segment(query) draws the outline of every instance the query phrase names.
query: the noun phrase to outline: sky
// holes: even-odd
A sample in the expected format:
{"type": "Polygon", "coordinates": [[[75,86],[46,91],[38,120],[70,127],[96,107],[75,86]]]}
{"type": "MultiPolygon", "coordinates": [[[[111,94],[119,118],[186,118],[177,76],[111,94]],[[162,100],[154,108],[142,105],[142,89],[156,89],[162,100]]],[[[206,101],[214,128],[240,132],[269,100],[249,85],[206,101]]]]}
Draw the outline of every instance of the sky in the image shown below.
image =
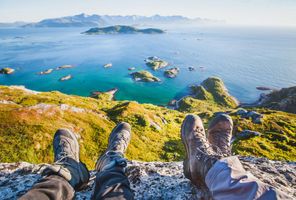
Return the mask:
{"type": "Polygon", "coordinates": [[[0,22],[9,22],[18,21],[35,22],[47,18],[53,18],[78,14],[83,13],[89,14],[128,15],[142,15],[149,16],[157,14],[164,15],[182,15],[192,18],[199,17],[225,21],[229,24],[247,25],[284,26],[296,26],[296,0],[0,0],[0,22]]]}

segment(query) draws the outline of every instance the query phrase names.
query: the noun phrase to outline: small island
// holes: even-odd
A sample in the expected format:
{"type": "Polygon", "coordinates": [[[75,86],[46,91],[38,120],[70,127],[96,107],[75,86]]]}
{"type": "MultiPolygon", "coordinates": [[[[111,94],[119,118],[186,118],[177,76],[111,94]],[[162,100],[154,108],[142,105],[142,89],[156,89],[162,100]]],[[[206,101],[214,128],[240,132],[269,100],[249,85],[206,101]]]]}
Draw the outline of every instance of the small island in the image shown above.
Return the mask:
{"type": "Polygon", "coordinates": [[[150,67],[155,71],[162,68],[167,67],[169,65],[168,62],[165,61],[155,56],[151,56],[153,57],[149,57],[146,59],[145,60],[146,65],[150,67]]]}
{"type": "Polygon", "coordinates": [[[164,74],[166,77],[171,78],[175,78],[178,74],[180,70],[179,68],[175,67],[173,68],[171,68],[165,71],[164,74]]]}
{"type": "Polygon", "coordinates": [[[53,69],[47,69],[47,70],[39,72],[39,75],[44,75],[49,74],[53,72],[53,69]]]}
{"type": "Polygon", "coordinates": [[[165,33],[163,30],[154,28],[139,29],[131,26],[115,25],[117,26],[111,26],[99,28],[92,28],[85,32],[82,33],[85,34],[90,35],[109,34],[148,34],[160,34],[165,33]]]}
{"type": "Polygon", "coordinates": [[[3,68],[1,69],[0,70],[0,74],[10,74],[14,73],[15,70],[11,68],[3,68]]]}
{"type": "Polygon", "coordinates": [[[140,82],[158,82],[162,81],[158,78],[154,76],[149,72],[144,70],[136,72],[130,74],[133,78],[135,81],[140,82]]]}
{"type": "Polygon", "coordinates": [[[195,71],[195,68],[191,66],[187,68],[189,69],[187,70],[191,71],[195,71]]]}
{"type": "Polygon", "coordinates": [[[72,75],[68,75],[66,76],[65,76],[61,78],[60,77],[60,81],[64,81],[69,80],[72,78],[72,75]]]}
{"type": "Polygon", "coordinates": [[[112,63],[108,63],[103,66],[105,68],[109,68],[113,66],[112,63]]]}
{"type": "Polygon", "coordinates": [[[55,69],[57,70],[66,69],[73,68],[73,66],[71,65],[62,65],[64,66],[60,66],[55,69]]]}

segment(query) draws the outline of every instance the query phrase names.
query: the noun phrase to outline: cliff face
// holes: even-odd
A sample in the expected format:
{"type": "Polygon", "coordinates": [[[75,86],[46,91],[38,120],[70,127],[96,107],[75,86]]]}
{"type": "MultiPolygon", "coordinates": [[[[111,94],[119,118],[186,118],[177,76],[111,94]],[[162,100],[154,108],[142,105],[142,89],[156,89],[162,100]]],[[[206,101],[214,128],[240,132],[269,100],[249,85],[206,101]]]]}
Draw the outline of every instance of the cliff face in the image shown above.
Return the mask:
{"type": "Polygon", "coordinates": [[[282,89],[277,91],[274,91],[266,95],[263,95],[260,100],[259,103],[260,106],[265,107],[276,110],[279,110],[296,114],[296,85],[295,87],[285,88],[282,89]]]}
{"type": "MultiPolygon", "coordinates": [[[[127,174],[131,183],[131,186],[134,191],[136,199],[176,199],[180,200],[187,199],[198,199],[201,195],[201,191],[197,188],[191,185],[189,180],[183,176],[182,162],[172,162],[168,163],[162,162],[146,162],[130,161],[127,170],[127,174]]],[[[283,191],[287,194],[296,198],[296,163],[290,162],[271,161],[266,159],[249,157],[240,157],[241,162],[243,163],[244,167],[262,181],[272,185],[276,188],[283,191]]],[[[42,165],[36,165],[22,162],[20,163],[0,163],[0,199],[15,199],[23,194],[32,187],[33,184],[41,178],[40,173],[42,170],[42,165]]],[[[83,191],[77,193],[76,199],[89,199],[93,190],[94,181],[92,180],[89,184],[88,188],[83,191]]],[[[91,176],[95,177],[95,172],[91,171],[91,176]]]]}

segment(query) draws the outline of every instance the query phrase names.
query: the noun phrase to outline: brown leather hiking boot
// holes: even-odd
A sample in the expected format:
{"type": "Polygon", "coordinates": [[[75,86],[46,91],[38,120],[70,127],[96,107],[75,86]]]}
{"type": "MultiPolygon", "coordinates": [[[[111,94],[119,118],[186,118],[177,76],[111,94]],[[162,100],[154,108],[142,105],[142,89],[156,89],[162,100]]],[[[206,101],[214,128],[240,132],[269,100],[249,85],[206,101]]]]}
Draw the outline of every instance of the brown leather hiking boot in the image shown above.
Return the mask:
{"type": "Polygon", "coordinates": [[[209,145],[206,140],[205,132],[202,121],[198,116],[194,115],[187,115],[183,122],[181,130],[181,138],[186,150],[186,157],[183,163],[183,168],[185,177],[191,180],[193,184],[203,189],[206,188],[205,179],[207,173],[214,164],[219,158],[215,156],[214,157],[214,153],[209,145]]]}
{"type": "Polygon", "coordinates": [[[46,168],[43,172],[44,175],[50,175],[55,174],[60,176],[66,179],[75,190],[80,190],[87,186],[90,176],[89,172],[84,163],[80,162],[79,157],[79,144],[77,139],[74,133],[67,129],[59,129],[55,134],[53,142],[54,156],[54,163],[46,168]]]}
{"type": "Polygon", "coordinates": [[[96,170],[99,171],[107,170],[117,166],[124,168],[127,164],[125,157],[124,159],[124,154],[127,148],[130,141],[131,135],[131,128],[129,124],[124,122],[122,122],[114,128],[112,132],[109,137],[108,144],[108,146],[105,153],[97,160],[96,166],[96,170]]]}
{"type": "Polygon", "coordinates": [[[213,147],[212,147],[215,151],[216,153],[221,155],[221,154],[226,157],[231,155],[231,150],[230,143],[232,135],[233,126],[233,122],[230,116],[226,114],[221,114],[217,116],[210,122],[210,124],[208,129],[208,133],[207,137],[209,142],[213,147]]]}

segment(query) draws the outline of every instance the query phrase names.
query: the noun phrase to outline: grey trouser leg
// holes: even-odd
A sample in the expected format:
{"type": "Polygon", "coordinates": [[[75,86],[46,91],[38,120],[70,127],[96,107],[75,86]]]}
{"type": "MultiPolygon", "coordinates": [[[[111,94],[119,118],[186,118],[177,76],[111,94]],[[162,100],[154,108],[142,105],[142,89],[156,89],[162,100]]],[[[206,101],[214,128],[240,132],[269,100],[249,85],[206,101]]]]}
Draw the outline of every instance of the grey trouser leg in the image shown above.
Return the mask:
{"type": "Polygon", "coordinates": [[[130,187],[130,184],[127,177],[124,173],[122,168],[120,167],[114,167],[112,169],[100,172],[97,174],[95,182],[95,189],[92,198],[94,200],[129,200],[134,199],[134,195],[130,187]]]}
{"type": "Polygon", "coordinates": [[[231,157],[224,158],[216,162],[212,168],[209,171],[206,177],[205,181],[208,187],[211,192],[214,199],[221,200],[254,200],[252,199],[269,200],[280,199],[287,200],[292,198],[281,192],[277,190],[271,186],[264,183],[259,180],[250,173],[246,172],[243,167],[239,160],[235,155],[231,157]]]}
{"type": "Polygon", "coordinates": [[[25,194],[21,197],[20,196],[20,200],[68,200],[73,199],[75,192],[71,185],[63,178],[59,176],[55,175],[51,175],[49,176],[41,179],[41,181],[37,183],[25,194]]]}

